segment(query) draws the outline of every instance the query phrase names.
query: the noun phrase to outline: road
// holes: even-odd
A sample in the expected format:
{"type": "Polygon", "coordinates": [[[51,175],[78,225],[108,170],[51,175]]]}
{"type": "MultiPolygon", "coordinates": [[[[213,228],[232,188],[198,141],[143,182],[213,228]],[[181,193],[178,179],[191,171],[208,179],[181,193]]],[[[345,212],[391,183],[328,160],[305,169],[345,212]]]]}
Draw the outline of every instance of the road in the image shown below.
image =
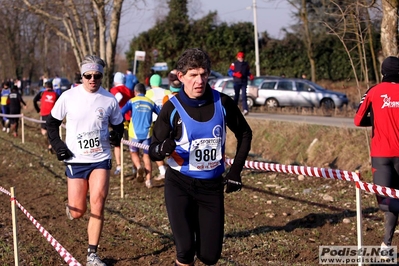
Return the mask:
{"type": "Polygon", "coordinates": [[[340,127],[351,128],[360,128],[355,126],[353,122],[353,118],[337,117],[313,116],[295,115],[281,114],[259,113],[252,113],[252,112],[247,115],[247,118],[252,119],[256,119],[281,121],[301,123],[312,124],[340,127]]]}

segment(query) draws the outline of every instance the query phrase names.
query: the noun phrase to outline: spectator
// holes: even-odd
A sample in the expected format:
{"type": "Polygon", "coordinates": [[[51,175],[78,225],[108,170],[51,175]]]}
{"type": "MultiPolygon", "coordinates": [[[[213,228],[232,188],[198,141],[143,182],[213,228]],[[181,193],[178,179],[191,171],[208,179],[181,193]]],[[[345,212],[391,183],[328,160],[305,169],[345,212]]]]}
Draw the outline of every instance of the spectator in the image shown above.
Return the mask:
{"type": "Polygon", "coordinates": [[[16,87],[18,92],[18,93],[22,94],[22,83],[20,79],[21,78],[16,78],[14,81],[14,86],[12,88],[16,87]]]}
{"type": "MultiPolygon", "coordinates": [[[[48,81],[46,81],[44,85],[45,91],[39,91],[35,96],[33,100],[34,107],[37,112],[40,113],[41,119],[41,120],[45,122],[48,118],[55,103],[58,98],[58,96],[53,89],[52,82],[48,81]],[[38,103],[40,102],[40,108],[38,104],[38,103]]],[[[48,140],[47,135],[47,130],[46,123],[41,123],[41,134],[45,137],[46,141],[47,148],[49,153],[52,153],[52,147],[48,140]]]]}
{"type": "Polygon", "coordinates": [[[145,84],[147,87],[150,86],[150,79],[155,72],[152,68],[150,72],[150,73],[146,75],[145,80],[145,84]]]}
{"type": "Polygon", "coordinates": [[[133,93],[135,85],[138,83],[138,80],[136,76],[132,73],[132,69],[130,68],[126,70],[126,74],[125,79],[126,77],[125,83],[126,87],[128,87],[133,93]]]}
{"type": "Polygon", "coordinates": [[[24,93],[24,95],[29,95],[31,94],[30,89],[30,79],[26,77],[23,77],[22,82],[22,86],[24,93]]]}
{"type": "MultiPolygon", "coordinates": [[[[382,62],[382,82],[372,87],[364,94],[362,98],[354,119],[354,125],[365,127],[372,126],[371,145],[371,163],[373,175],[373,182],[378,185],[395,189],[399,189],[399,123],[398,119],[399,115],[399,110],[398,106],[399,100],[399,58],[393,56],[389,56],[382,62]]],[[[387,197],[376,194],[378,205],[381,210],[385,212],[385,231],[381,247],[383,250],[392,245],[392,240],[398,220],[399,208],[399,200],[394,198],[387,197]]]]}
{"type": "Polygon", "coordinates": [[[105,265],[97,255],[97,250],[104,222],[104,208],[109,189],[110,177],[110,171],[112,167],[111,152],[111,145],[119,145],[123,132],[123,120],[118,103],[113,95],[104,89],[101,85],[105,64],[102,59],[94,55],[87,55],[80,64],[83,83],[74,89],[65,91],[56,102],[47,121],[47,127],[50,143],[56,152],[58,160],[65,162],[66,166],[68,202],[66,206],[66,212],[69,219],[82,218],[87,209],[87,199],[89,195],[90,215],[87,228],[88,240],[87,266],[105,265]],[[66,116],[66,143],[61,140],[59,134],[59,127],[66,116]],[[114,130],[109,132],[109,125],[114,130]]]}
{"type": "MultiPolygon", "coordinates": [[[[125,76],[122,72],[117,72],[114,76],[114,87],[110,89],[111,94],[113,94],[117,100],[121,109],[130,99],[134,97],[134,92],[132,92],[129,88],[124,85],[125,83],[125,76]]],[[[115,146],[114,149],[114,153],[117,165],[114,174],[116,175],[120,173],[121,169],[121,150],[120,146],[115,146]]],[[[131,112],[127,112],[124,116],[125,122],[130,120],[130,116],[131,112]]],[[[133,174],[137,173],[136,172],[136,170],[134,166],[133,168],[133,174]]],[[[128,127],[128,123],[124,123],[126,128],[127,125],[128,127]]]]}
{"type": "Polygon", "coordinates": [[[81,83],[82,85],[82,78],[80,72],[75,72],[74,81],[73,85],[72,83],[70,89],[71,89],[80,85],[81,83]]]}
{"type": "MultiPolygon", "coordinates": [[[[1,96],[0,101],[2,113],[4,115],[6,115],[10,114],[9,103],[9,99],[8,97],[11,92],[10,85],[11,83],[7,81],[3,83],[3,87],[1,91],[1,96]]],[[[3,132],[5,132],[9,133],[10,129],[9,127],[10,125],[10,121],[8,117],[3,116],[2,118],[3,132]]]]}
{"type": "Polygon", "coordinates": [[[57,94],[58,96],[61,95],[61,79],[57,73],[52,81],[53,89],[57,94]]]}
{"type": "MultiPolygon", "coordinates": [[[[141,143],[149,146],[152,134],[152,113],[159,113],[160,109],[154,102],[145,96],[146,90],[144,84],[138,83],[134,89],[136,96],[127,102],[121,111],[124,116],[129,111],[131,111],[131,121],[129,125],[129,138],[132,142],[141,143]]],[[[143,155],[144,169],[141,165],[137,147],[131,146],[130,149],[131,157],[133,164],[137,170],[137,178],[138,182],[143,182],[144,176],[145,173],[145,184],[147,188],[152,188],[152,179],[151,181],[152,169],[151,162],[148,154],[148,150],[143,150],[143,155]]]]}
{"type": "Polygon", "coordinates": [[[177,62],[177,75],[184,85],[182,90],[175,96],[165,103],[154,126],[153,135],[150,147],[150,156],[153,161],[163,160],[167,156],[169,166],[166,173],[164,194],[168,217],[175,241],[177,258],[174,265],[194,265],[195,256],[206,265],[215,265],[221,256],[224,232],[224,205],[223,184],[227,184],[226,193],[239,191],[242,186],[240,175],[250,148],[252,136],[252,132],[248,124],[237,106],[230,97],[212,89],[207,82],[211,67],[211,63],[207,53],[197,48],[185,50],[177,62]],[[224,180],[223,175],[225,168],[225,154],[226,124],[231,130],[237,139],[237,148],[234,162],[224,180]]]}
{"type": "MultiPolygon", "coordinates": [[[[150,83],[151,89],[147,90],[146,94],[145,96],[152,100],[161,110],[162,106],[164,96],[170,94],[171,92],[160,87],[162,80],[161,76],[158,74],[153,74],[150,79],[150,83]]],[[[161,180],[165,178],[165,174],[166,170],[164,161],[162,160],[156,162],[158,167],[159,172],[158,176],[153,179],[157,180],[161,180]]],[[[153,122],[155,122],[157,118],[157,114],[153,114],[153,122]]]]}
{"type": "Polygon", "coordinates": [[[177,71],[178,70],[174,69],[168,74],[169,85],[169,89],[171,92],[171,94],[165,95],[163,99],[163,105],[167,101],[172,97],[176,95],[181,90],[182,84],[180,80],[178,79],[177,75],[177,71]]]}
{"type": "MultiPolygon", "coordinates": [[[[9,97],[9,104],[10,114],[12,115],[16,115],[21,114],[21,104],[23,104],[25,110],[26,108],[26,104],[22,98],[22,97],[17,87],[14,87],[8,97],[9,97]]],[[[19,118],[18,117],[16,118],[10,118],[10,129],[14,137],[17,137],[18,135],[19,118]]]]}
{"type": "Polygon", "coordinates": [[[233,77],[235,94],[234,97],[234,102],[238,105],[240,94],[241,93],[242,104],[243,114],[247,115],[249,111],[248,110],[247,97],[246,90],[248,82],[248,78],[253,81],[254,76],[251,74],[249,65],[244,59],[244,52],[237,52],[237,59],[234,63],[230,64],[229,75],[233,77]]]}

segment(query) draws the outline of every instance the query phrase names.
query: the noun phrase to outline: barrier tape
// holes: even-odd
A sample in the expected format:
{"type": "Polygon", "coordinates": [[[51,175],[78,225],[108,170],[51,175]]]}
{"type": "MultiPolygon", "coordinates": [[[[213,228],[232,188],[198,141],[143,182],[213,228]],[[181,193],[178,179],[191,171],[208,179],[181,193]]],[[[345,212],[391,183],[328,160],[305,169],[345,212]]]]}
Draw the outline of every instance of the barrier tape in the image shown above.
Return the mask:
{"type": "Polygon", "coordinates": [[[0,117],[16,118],[22,117],[22,115],[20,114],[1,114],[0,112],[0,117]]]}
{"type": "MultiPolygon", "coordinates": [[[[32,122],[41,123],[43,124],[47,122],[43,120],[40,120],[32,118],[25,116],[24,116],[21,114],[4,114],[0,113],[0,117],[17,118],[25,117],[23,118],[25,119],[32,122]]],[[[65,124],[63,123],[60,125],[64,128],[66,128],[65,124]]]]}
{"type": "MultiPolygon", "coordinates": [[[[300,175],[300,174],[308,176],[328,178],[355,182],[360,180],[358,173],[354,172],[339,170],[338,169],[324,168],[309,167],[293,165],[285,165],[252,161],[245,161],[244,167],[250,169],[287,173],[300,175]]],[[[147,150],[149,149],[149,145],[145,145],[140,143],[124,140],[121,140],[121,142],[129,146],[133,146],[147,150]]],[[[232,165],[235,159],[230,159],[226,158],[224,162],[228,165],[232,165]]]]}
{"type": "Polygon", "coordinates": [[[24,119],[25,119],[32,122],[41,123],[46,123],[46,121],[44,120],[40,120],[32,118],[26,117],[25,115],[24,119]]]}
{"type": "MultiPolygon", "coordinates": [[[[11,198],[11,201],[15,201],[15,202],[20,209],[42,234],[46,239],[55,249],[64,260],[69,266],[82,266],[60,243],[47,231],[37,221],[15,198],[11,198]]],[[[10,196],[11,196],[11,193],[2,187],[0,187],[0,191],[10,196]]]]}
{"type": "MultiPolygon", "coordinates": [[[[245,161],[244,167],[250,169],[262,170],[267,171],[280,172],[293,174],[310,176],[317,177],[321,177],[326,178],[343,180],[356,182],[360,180],[358,173],[354,172],[344,171],[336,169],[311,167],[292,165],[285,165],[270,163],[251,161],[245,161]]],[[[226,163],[230,165],[235,161],[232,159],[226,159],[226,163]]]]}
{"type": "Polygon", "coordinates": [[[374,184],[369,183],[360,181],[356,182],[356,187],[363,190],[376,194],[393,198],[399,199],[399,190],[381,186],[374,184]]]}
{"type": "Polygon", "coordinates": [[[149,150],[149,145],[144,144],[130,141],[126,140],[123,140],[122,138],[121,142],[125,144],[130,146],[134,146],[145,150],[149,150]]]}

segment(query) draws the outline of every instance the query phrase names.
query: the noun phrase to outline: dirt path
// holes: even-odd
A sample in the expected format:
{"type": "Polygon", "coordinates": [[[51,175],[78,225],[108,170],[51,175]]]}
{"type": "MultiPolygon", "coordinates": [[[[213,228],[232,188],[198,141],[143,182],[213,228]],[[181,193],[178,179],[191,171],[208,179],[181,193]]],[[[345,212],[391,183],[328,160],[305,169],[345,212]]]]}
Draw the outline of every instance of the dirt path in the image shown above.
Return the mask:
{"type": "MultiPolygon", "coordinates": [[[[356,224],[355,191],[354,184],[349,182],[307,177],[300,181],[297,176],[277,173],[245,170],[243,178],[245,186],[242,192],[226,195],[226,212],[225,241],[221,260],[218,265],[318,265],[318,246],[323,245],[356,245],[356,224]]],[[[87,213],[82,220],[68,221],[65,214],[66,190],[63,164],[57,161],[54,155],[47,154],[39,128],[27,127],[26,143],[0,132],[0,186],[8,190],[15,186],[17,199],[30,214],[75,258],[81,263],[85,261],[87,213]]],[[[100,255],[108,265],[173,265],[175,255],[172,235],[169,226],[163,199],[163,183],[159,181],[153,189],[146,189],[144,184],[126,180],[124,200],[120,198],[120,177],[112,177],[106,211],[106,220],[99,250],[100,255]]],[[[21,265],[67,265],[60,256],[22,212],[18,211],[18,226],[19,248],[21,265]]],[[[383,226],[383,214],[376,209],[373,195],[363,193],[363,236],[365,245],[380,245],[383,226]]],[[[1,192],[0,199],[0,227],[2,231],[0,238],[0,265],[14,265],[10,198],[1,192]]],[[[126,175],[130,174],[130,164],[126,164],[126,175]]],[[[396,234],[393,243],[398,243],[396,234]]]]}

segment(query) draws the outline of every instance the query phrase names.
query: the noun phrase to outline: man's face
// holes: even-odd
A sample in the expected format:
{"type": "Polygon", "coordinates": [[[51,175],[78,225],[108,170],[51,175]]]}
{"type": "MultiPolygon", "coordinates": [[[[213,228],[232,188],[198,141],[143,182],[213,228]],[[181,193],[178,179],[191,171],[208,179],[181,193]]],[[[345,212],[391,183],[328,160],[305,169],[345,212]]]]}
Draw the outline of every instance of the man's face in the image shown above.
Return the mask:
{"type": "Polygon", "coordinates": [[[242,57],[237,57],[237,60],[241,62],[243,62],[244,58],[242,57]]]}
{"type": "Polygon", "coordinates": [[[197,69],[192,69],[187,71],[187,72],[184,76],[182,72],[178,72],[178,77],[180,81],[184,84],[184,90],[188,97],[194,99],[201,97],[204,94],[209,75],[207,71],[208,70],[206,70],[202,68],[195,68],[197,69]]]}
{"type": "Polygon", "coordinates": [[[99,72],[95,71],[86,71],[82,76],[82,80],[84,88],[89,92],[94,92],[98,91],[101,85],[103,75],[99,72]]]}

